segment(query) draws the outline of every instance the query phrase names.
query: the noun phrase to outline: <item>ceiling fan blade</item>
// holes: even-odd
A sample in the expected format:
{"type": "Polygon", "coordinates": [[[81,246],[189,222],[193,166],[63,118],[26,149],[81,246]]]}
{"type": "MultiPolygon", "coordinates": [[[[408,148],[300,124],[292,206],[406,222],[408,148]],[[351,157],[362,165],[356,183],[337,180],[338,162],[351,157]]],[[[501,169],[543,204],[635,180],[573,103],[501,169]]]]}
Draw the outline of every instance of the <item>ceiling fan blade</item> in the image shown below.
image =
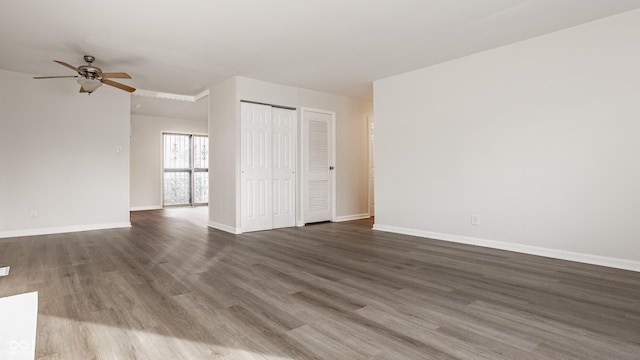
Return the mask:
{"type": "Polygon", "coordinates": [[[42,79],[59,78],[76,78],[79,76],[45,76],[43,77],[33,77],[33,79],[42,79]]]}
{"type": "Polygon", "coordinates": [[[69,68],[77,72],[80,72],[79,69],[71,65],[61,61],[55,60],[53,61],[59,64],[69,68]]]}
{"type": "Polygon", "coordinates": [[[103,72],[99,75],[103,78],[114,78],[127,79],[131,79],[131,76],[126,73],[121,72],[111,73],[105,73],[103,72]]]}
{"type": "Polygon", "coordinates": [[[129,92],[134,92],[136,89],[120,83],[106,79],[101,79],[103,80],[99,80],[104,84],[106,84],[120,89],[129,92]]]}

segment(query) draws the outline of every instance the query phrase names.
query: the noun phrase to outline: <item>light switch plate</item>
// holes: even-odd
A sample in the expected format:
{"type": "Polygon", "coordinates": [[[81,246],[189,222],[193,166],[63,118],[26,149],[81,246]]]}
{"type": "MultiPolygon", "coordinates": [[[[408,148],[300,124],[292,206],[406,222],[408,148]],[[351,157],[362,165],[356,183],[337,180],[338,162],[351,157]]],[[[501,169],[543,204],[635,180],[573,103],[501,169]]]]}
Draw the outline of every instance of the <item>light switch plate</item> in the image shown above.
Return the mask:
{"type": "Polygon", "coordinates": [[[9,275],[9,273],[10,267],[8,266],[4,267],[0,267],[0,276],[5,276],[9,275]]]}

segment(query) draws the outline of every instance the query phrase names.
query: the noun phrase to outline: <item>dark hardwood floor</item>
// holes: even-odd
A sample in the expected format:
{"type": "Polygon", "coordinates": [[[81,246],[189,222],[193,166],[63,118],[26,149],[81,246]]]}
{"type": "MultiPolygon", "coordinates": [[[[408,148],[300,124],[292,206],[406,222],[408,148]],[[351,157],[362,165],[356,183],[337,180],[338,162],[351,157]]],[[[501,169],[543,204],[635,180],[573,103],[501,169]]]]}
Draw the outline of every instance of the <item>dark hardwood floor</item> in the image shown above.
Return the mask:
{"type": "Polygon", "coordinates": [[[200,221],[189,220],[187,214],[174,209],[131,213],[132,228],[0,240],[0,264],[11,266],[11,275],[0,279],[0,297],[38,290],[39,304],[36,358],[41,359],[487,359],[640,359],[640,273],[632,272],[370,230],[371,220],[319,224],[236,236],[204,227],[200,221]]]}

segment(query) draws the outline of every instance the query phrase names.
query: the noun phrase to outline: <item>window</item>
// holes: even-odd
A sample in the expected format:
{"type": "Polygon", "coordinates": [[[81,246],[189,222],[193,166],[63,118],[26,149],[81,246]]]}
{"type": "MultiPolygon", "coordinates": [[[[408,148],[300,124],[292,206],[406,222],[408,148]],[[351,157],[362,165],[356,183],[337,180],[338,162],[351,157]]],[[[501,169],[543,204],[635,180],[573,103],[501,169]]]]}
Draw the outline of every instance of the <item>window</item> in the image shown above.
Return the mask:
{"type": "Polygon", "coordinates": [[[164,133],[163,138],[163,206],[180,205],[203,205],[208,203],[208,191],[209,187],[208,176],[208,136],[185,134],[174,134],[164,133]]]}

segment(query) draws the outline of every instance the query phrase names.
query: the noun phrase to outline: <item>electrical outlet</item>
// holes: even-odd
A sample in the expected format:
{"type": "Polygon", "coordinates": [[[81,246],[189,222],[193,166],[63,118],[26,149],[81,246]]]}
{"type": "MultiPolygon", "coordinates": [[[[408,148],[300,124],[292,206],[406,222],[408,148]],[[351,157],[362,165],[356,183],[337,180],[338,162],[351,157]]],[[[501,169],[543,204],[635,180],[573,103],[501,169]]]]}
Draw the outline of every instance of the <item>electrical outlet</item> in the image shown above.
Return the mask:
{"type": "Polygon", "coordinates": [[[480,223],[480,216],[477,214],[472,214],[471,217],[471,224],[474,225],[479,225],[480,223]]]}
{"type": "Polygon", "coordinates": [[[116,147],[116,151],[117,153],[121,153],[123,151],[123,147],[119,145],[117,146],[116,147]]]}
{"type": "Polygon", "coordinates": [[[30,217],[37,217],[38,215],[38,211],[34,209],[31,209],[30,212],[30,217]]]}

